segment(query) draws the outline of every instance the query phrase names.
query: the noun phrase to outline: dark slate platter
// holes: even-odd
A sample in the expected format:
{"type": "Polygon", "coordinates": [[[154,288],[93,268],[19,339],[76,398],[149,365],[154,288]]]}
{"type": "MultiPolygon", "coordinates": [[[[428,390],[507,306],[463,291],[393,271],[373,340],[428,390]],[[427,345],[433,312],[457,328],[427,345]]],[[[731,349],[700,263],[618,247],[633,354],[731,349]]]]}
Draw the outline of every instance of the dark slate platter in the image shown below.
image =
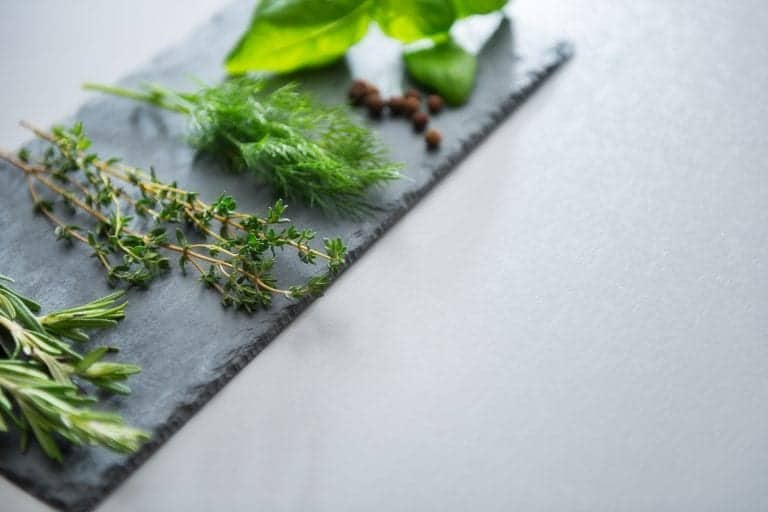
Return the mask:
{"type": "MultiPolygon", "coordinates": [[[[98,342],[112,342],[122,348],[120,359],[141,365],[144,372],[132,380],[133,395],[126,398],[109,398],[101,406],[122,413],[130,423],[152,431],[154,439],[135,455],[125,458],[99,449],[68,450],[65,467],[48,461],[35,446],[26,454],[18,453],[18,440],[12,435],[0,436],[0,473],[26,490],[55,507],[68,511],[90,510],[152,454],[309,304],[278,301],[270,311],[247,316],[221,307],[216,294],[206,290],[193,278],[174,272],[154,283],[148,291],[130,290],[128,317],[114,332],[105,333],[98,342]]],[[[440,152],[425,152],[423,140],[402,121],[371,122],[397,161],[405,162],[404,179],[372,194],[372,200],[382,208],[373,216],[362,221],[329,219],[297,207],[288,209],[296,225],[314,228],[322,236],[342,236],[350,249],[351,263],[403,215],[572,54],[569,44],[553,41],[520,20],[502,22],[480,53],[479,76],[471,102],[464,108],[445,111],[432,123],[444,133],[444,144],[440,152]]],[[[106,156],[119,156],[135,166],[153,165],[162,179],[175,179],[210,200],[223,191],[234,194],[244,211],[262,211],[270,195],[248,178],[233,176],[212,161],[197,157],[183,141],[184,119],[116,98],[96,97],[81,108],[73,119],[82,119],[97,151],[106,156]]],[[[19,172],[0,162],[0,260],[7,263],[0,273],[25,278],[20,291],[40,298],[47,309],[85,302],[108,291],[100,269],[83,247],[71,247],[55,242],[49,223],[22,206],[27,192],[19,172]]],[[[155,58],[145,68],[121,81],[129,87],[148,80],[188,89],[191,76],[212,82],[222,79],[221,59],[247,22],[253,1],[241,1],[227,8],[180,45],[155,58]]],[[[403,84],[397,49],[375,34],[354,50],[346,63],[297,76],[308,90],[329,103],[341,103],[351,76],[371,78],[387,92],[398,90],[403,84]]],[[[308,270],[297,266],[286,270],[296,280],[308,270]]],[[[477,28],[466,41],[477,44],[482,28],[477,28]]]]}

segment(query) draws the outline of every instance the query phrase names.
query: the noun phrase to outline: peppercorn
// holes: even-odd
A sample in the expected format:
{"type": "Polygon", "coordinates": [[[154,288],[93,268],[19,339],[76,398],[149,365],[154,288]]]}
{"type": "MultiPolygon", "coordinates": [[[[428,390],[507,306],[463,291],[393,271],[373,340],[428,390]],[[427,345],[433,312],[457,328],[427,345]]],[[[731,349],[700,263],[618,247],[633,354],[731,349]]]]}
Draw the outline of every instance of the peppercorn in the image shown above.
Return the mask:
{"type": "Polygon", "coordinates": [[[360,105],[363,101],[368,91],[369,85],[365,80],[355,79],[349,89],[348,94],[349,99],[351,100],[353,104],[360,105]]]}
{"type": "Polygon", "coordinates": [[[414,88],[410,88],[405,92],[404,97],[408,98],[412,97],[419,101],[421,101],[421,94],[418,90],[414,88]]]}
{"type": "Polygon", "coordinates": [[[382,114],[385,104],[384,100],[380,96],[378,93],[369,93],[365,98],[365,103],[369,110],[370,115],[373,117],[378,117],[382,114]]]}
{"type": "Polygon", "coordinates": [[[392,96],[388,102],[388,106],[392,115],[395,116],[403,114],[405,108],[405,104],[406,100],[401,96],[392,96]]]}
{"type": "Polygon", "coordinates": [[[429,122],[429,117],[427,113],[419,111],[419,112],[414,113],[411,119],[413,127],[415,131],[419,132],[423,131],[429,122]]]}
{"type": "Polygon", "coordinates": [[[433,150],[439,147],[441,143],[442,137],[440,132],[436,129],[432,128],[427,131],[425,135],[425,139],[428,149],[433,150]]]}
{"type": "Polygon", "coordinates": [[[412,96],[408,96],[405,100],[404,108],[403,112],[409,119],[412,115],[420,110],[420,101],[412,96]]]}
{"type": "Polygon", "coordinates": [[[444,101],[442,97],[438,95],[429,95],[427,99],[427,105],[430,113],[435,114],[439,113],[443,109],[444,105],[444,101]]]}

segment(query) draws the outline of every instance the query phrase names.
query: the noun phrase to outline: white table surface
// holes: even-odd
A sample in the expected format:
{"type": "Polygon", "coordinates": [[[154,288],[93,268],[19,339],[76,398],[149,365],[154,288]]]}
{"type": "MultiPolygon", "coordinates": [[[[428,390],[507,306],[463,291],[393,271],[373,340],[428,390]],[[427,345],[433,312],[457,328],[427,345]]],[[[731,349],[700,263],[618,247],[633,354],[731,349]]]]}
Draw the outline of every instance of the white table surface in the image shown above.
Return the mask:
{"type": "MultiPolygon", "coordinates": [[[[99,508],[100,512],[141,511],[359,510],[768,511],[768,8],[763,0],[715,1],[518,0],[512,11],[576,42],[577,56],[286,331],[99,508]]],[[[0,1],[0,144],[14,147],[27,137],[14,123],[23,117],[45,125],[70,114],[85,95],[77,88],[83,80],[114,81],[206,19],[221,3],[209,0],[15,1],[0,1]]],[[[0,510],[19,512],[44,511],[48,508],[0,478],[0,510]]]]}

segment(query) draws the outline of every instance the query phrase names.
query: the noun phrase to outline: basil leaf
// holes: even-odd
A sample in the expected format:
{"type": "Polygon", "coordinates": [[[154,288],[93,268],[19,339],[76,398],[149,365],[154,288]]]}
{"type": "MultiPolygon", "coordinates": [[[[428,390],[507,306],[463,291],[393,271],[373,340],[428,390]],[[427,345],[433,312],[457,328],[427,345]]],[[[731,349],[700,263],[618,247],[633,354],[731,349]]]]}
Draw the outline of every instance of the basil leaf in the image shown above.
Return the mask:
{"type": "Polygon", "coordinates": [[[466,102],[474,85],[477,65],[476,57],[470,54],[450,39],[429,48],[406,53],[404,57],[407,70],[416,81],[440,94],[450,105],[460,105],[466,102]]]}
{"type": "Polygon", "coordinates": [[[482,14],[487,14],[498,10],[504,7],[508,2],[508,0],[453,0],[454,7],[456,14],[456,18],[458,19],[473,15],[482,14]]]}
{"type": "Polygon", "coordinates": [[[377,8],[375,13],[376,21],[386,34],[405,43],[409,43],[420,39],[431,38],[448,33],[452,24],[457,18],[452,0],[414,0],[405,2],[397,0],[382,0],[377,3],[377,8]]]}
{"type": "Polygon", "coordinates": [[[249,28],[226,58],[225,64],[227,71],[233,74],[254,71],[288,72],[304,67],[318,66],[329,63],[343,55],[348,48],[360,40],[365,34],[372,19],[374,1],[344,0],[264,0],[258,4],[249,28]]]}

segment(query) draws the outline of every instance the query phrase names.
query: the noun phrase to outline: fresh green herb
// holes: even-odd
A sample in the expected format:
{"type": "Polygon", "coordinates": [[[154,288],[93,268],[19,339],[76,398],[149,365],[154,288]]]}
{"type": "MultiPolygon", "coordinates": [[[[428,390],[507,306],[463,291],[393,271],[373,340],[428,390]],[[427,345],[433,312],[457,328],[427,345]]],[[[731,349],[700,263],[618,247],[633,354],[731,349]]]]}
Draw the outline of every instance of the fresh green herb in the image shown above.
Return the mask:
{"type": "Polygon", "coordinates": [[[450,104],[461,104],[469,95],[474,85],[477,65],[476,57],[468,52],[452,41],[448,40],[429,48],[406,52],[404,57],[406,65],[415,79],[426,86],[435,89],[439,88],[444,99],[450,104]]]}
{"type": "Polygon", "coordinates": [[[58,239],[86,243],[107,273],[108,282],[144,286],[170,269],[169,254],[176,254],[182,271],[192,266],[205,285],[220,292],[223,304],[250,311],[271,306],[273,296],[280,295],[293,299],[320,293],[345,260],[346,249],[340,240],[325,239],[323,252],[309,246],[315,235],[314,231],[296,229],[284,215],[286,207],[282,201],[276,202],[263,217],[238,212],[234,197],[223,195],[210,205],[200,199],[197,193],[181,189],[177,183],[162,183],[155,175],[111,160],[104,161],[88,150],[91,143],[79,123],[70,128],[55,127],[52,135],[33,128],[34,133],[49,144],[39,162],[26,162],[0,151],[0,156],[25,173],[32,199],[37,209],[55,225],[58,239]],[[311,264],[323,259],[327,265],[327,272],[311,277],[299,285],[279,289],[273,273],[274,266],[285,249],[295,252],[302,263],[311,264]],[[41,197],[34,184],[42,184],[62,205],[85,214],[88,224],[81,226],[68,224],[54,213],[55,202],[41,197]],[[168,224],[187,225],[196,232],[196,240],[189,241],[182,229],[176,229],[176,244],[170,241],[167,234],[168,224]],[[135,216],[152,222],[132,222],[135,216]]]}
{"type": "Polygon", "coordinates": [[[76,445],[96,444],[121,453],[135,452],[148,437],[145,432],[126,426],[119,415],[91,410],[88,406],[97,401],[95,397],[84,393],[78,384],[87,382],[108,391],[126,394],[131,390],[122,382],[140,370],[135,365],[101,361],[107,353],[115,350],[102,346],[82,355],[71,343],[88,341],[87,329],[101,329],[113,326],[124,317],[126,302],[118,302],[123,293],[116,293],[84,305],[37,316],[41,305],[11,288],[11,278],[0,275],[0,432],[7,432],[12,424],[22,433],[22,448],[26,447],[31,433],[48,456],[61,462],[62,455],[54,436],[60,437],[76,445]]]}
{"type": "Polygon", "coordinates": [[[388,35],[404,43],[409,43],[425,39],[443,39],[448,37],[450,29],[457,17],[453,2],[449,0],[418,0],[405,2],[396,0],[383,0],[378,2],[375,14],[375,20],[382,30],[388,35]]]}
{"type": "Polygon", "coordinates": [[[488,14],[500,10],[507,4],[509,0],[453,0],[452,2],[458,19],[464,18],[473,15],[477,15],[488,14]]]}
{"type": "Polygon", "coordinates": [[[226,160],[230,168],[237,170],[247,169],[254,172],[273,188],[278,197],[290,202],[299,202],[334,213],[356,217],[370,208],[365,196],[370,187],[399,178],[398,167],[387,160],[381,146],[368,129],[354,121],[346,108],[320,105],[291,84],[266,94],[262,81],[247,77],[240,77],[190,93],[175,92],[155,85],[138,91],[86,83],[85,88],[140,100],[162,108],[188,115],[191,127],[190,142],[195,147],[226,160]]]}
{"type": "Polygon", "coordinates": [[[225,65],[229,73],[236,74],[252,71],[288,72],[329,63],[339,58],[365,35],[370,22],[375,21],[386,34],[406,44],[426,40],[437,46],[450,43],[447,47],[431,52],[422,53],[418,59],[405,59],[406,68],[414,79],[435,90],[453,104],[462,104],[468,99],[474,79],[475,67],[462,74],[462,86],[457,88],[451,81],[456,73],[455,69],[467,64],[469,55],[451,41],[450,31],[455,22],[469,16],[494,12],[504,7],[508,0],[417,0],[406,2],[392,0],[372,1],[338,0],[323,2],[311,0],[264,0],[257,5],[249,28],[227,57],[225,65]],[[446,64],[455,71],[444,75],[436,74],[434,68],[446,64]]]}
{"type": "Polygon", "coordinates": [[[376,2],[369,0],[297,1],[265,0],[257,4],[250,27],[227,57],[227,70],[234,74],[252,70],[254,62],[259,62],[259,69],[281,72],[287,72],[300,68],[326,64],[342,56],[348,48],[360,40],[365,34],[372,19],[371,13],[376,2]]]}

